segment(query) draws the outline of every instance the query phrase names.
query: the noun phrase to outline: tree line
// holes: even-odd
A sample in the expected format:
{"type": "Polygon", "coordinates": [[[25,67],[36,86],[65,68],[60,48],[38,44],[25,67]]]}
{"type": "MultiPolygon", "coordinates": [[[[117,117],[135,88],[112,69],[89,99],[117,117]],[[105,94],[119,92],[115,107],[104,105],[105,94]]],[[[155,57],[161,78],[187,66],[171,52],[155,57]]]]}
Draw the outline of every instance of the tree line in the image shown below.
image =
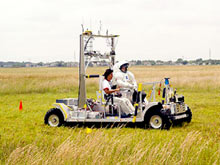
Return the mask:
{"type": "MultiPolygon", "coordinates": [[[[220,65],[220,60],[211,59],[205,60],[204,60],[201,58],[199,58],[195,60],[185,60],[181,58],[179,58],[175,61],[171,61],[153,60],[134,60],[128,61],[132,64],[130,65],[144,65],[148,66],[161,65],[220,65]]],[[[9,67],[7,68],[16,67],[76,67],[80,64],[77,62],[66,62],[62,61],[50,62],[40,62],[36,63],[28,62],[15,62],[11,61],[7,62],[1,62],[0,60],[0,67],[9,67]]],[[[89,67],[90,66],[105,66],[109,64],[105,61],[99,61],[101,62],[90,63],[89,67]]]]}

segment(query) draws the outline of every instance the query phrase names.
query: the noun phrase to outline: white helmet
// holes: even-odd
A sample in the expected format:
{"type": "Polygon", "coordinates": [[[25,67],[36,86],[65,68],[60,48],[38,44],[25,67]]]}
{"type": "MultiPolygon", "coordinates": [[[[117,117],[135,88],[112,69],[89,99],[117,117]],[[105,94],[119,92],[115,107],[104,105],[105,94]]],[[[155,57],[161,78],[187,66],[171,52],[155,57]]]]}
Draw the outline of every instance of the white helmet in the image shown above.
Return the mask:
{"type": "Polygon", "coordinates": [[[114,72],[120,71],[122,67],[122,66],[126,66],[126,72],[129,65],[129,62],[125,60],[124,61],[120,61],[115,64],[113,68],[114,72]]]}

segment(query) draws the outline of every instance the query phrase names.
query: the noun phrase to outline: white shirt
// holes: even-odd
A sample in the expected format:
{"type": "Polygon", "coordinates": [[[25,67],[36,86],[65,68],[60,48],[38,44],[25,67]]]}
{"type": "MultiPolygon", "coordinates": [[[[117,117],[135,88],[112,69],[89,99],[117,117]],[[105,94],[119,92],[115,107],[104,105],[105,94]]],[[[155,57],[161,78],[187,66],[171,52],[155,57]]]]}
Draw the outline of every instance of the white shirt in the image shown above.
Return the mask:
{"type": "Polygon", "coordinates": [[[102,87],[104,94],[106,94],[104,90],[104,89],[108,89],[111,90],[111,82],[110,82],[105,79],[104,79],[102,83],[102,87]]]}

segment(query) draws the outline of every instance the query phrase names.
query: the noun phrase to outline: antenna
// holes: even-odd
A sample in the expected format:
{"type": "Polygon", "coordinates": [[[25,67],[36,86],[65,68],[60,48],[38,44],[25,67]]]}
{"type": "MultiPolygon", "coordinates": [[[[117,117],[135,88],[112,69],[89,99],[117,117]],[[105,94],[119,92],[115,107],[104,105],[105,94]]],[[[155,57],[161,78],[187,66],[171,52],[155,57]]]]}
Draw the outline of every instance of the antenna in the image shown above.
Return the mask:
{"type": "Polygon", "coordinates": [[[82,32],[83,34],[84,30],[83,24],[81,24],[82,28],[82,32]]]}
{"type": "Polygon", "coordinates": [[[76,58],[75,49],[74,52],[74,62],[76,62],[76,58]]]}
{"type": "Polygon", "coordinates": [[[99,32],[100,35],[102,28],[102,24],[101,19],[99,23],[100,23],[99,32]]]}
{"type": "Polygon", "coordinates": [[[211,61],[211,48],[209,48],[209,58],[211,61]]]}
{"type": "Polygon", "coordinates": [[[90,17],[90,29],[92,32],[92,19],[90,17]]]}

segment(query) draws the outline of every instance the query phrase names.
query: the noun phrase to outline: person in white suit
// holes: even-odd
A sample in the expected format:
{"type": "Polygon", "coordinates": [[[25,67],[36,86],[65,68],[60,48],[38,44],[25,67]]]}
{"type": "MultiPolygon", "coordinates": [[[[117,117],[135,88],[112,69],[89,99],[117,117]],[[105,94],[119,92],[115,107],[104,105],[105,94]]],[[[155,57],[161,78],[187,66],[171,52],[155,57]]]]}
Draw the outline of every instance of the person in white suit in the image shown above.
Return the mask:
{"type": "MultiPolygon", "coordinates": [[[[116,63],[113,68],[113,85],[115,85],[120,88],[124,90],[124,92],[122,92],[122,96],[125,97],[127,97],[133,104],[139,102],[140,97],[138,96],[137,87],[137,83],[135,79],[134,75],[132,72],[128,71],[129,63],[126,61],[123,61],[116,63]]],[[[144,99],[146,96],[146,95],[147,94],[143,93],[142,97],[143,101],[144,99]]]]}
{"type": "Polygon", "coordinates": [[[122,61],[117,63],[116,63],[113,68],[114,73],[113,74],[113,81],[115,84],[116,85],[122,88],[130,89],[132,90],[137,89],[137,84],[135,79],[134,74],[129,71],[128,70],[129,63],[126,61],[122,61]]]}

